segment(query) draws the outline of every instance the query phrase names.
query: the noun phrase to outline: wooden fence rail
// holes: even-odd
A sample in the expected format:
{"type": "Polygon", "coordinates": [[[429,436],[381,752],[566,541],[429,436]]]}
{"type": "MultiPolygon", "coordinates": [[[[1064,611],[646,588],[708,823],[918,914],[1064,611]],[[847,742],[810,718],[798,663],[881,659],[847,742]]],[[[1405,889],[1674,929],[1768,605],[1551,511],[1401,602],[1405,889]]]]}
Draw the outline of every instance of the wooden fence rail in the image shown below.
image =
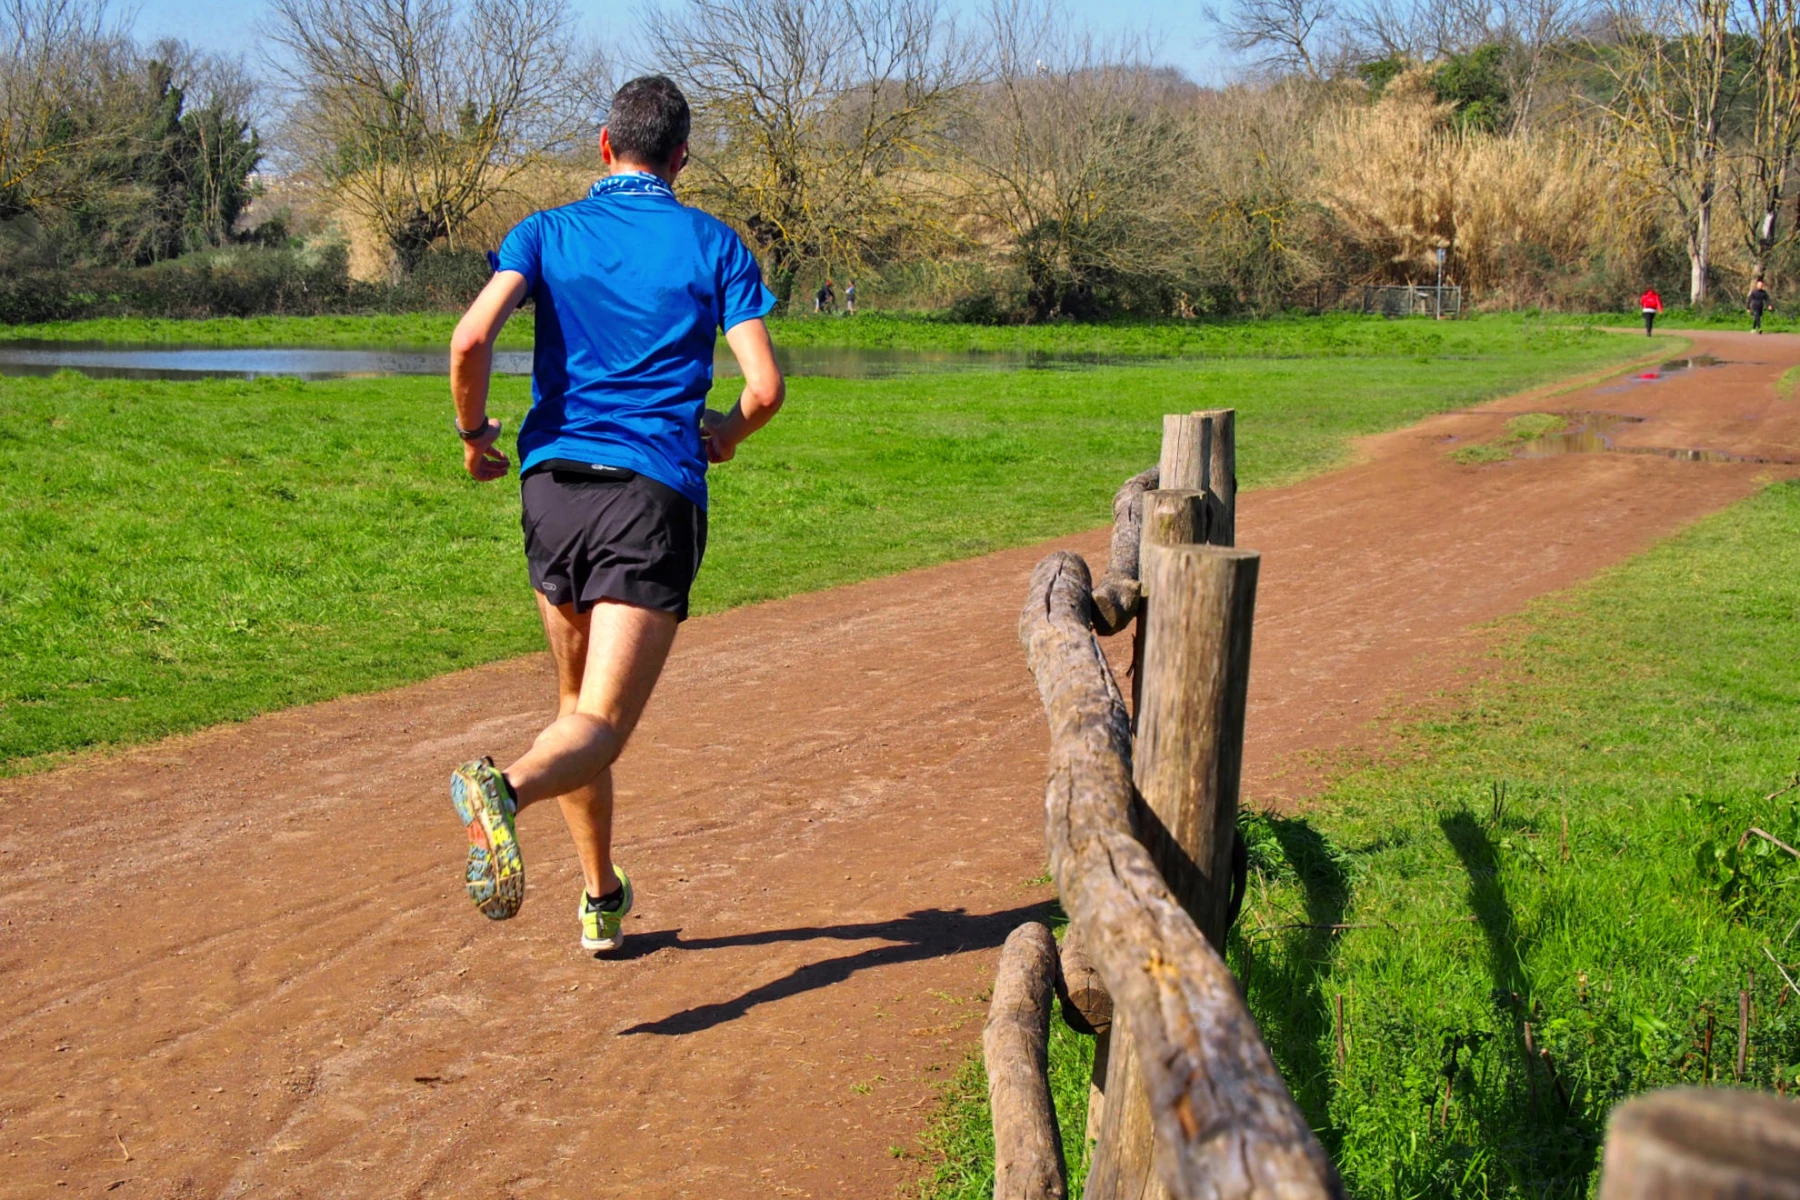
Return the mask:
{"type": "MultiPolygon", "coordinates": [[[[1160,464],[1127,480],[1116,496],[1108,567],[1096,587],[1082,558],[1052,553],[1033,572],[1018,630],[1047,715],[1051,740],[1046,798],[1046,840],[1051,873],[1071,923],[1060,950],[1042,924],[1026,924],[1006,941],[984,1038],[996,1145],[996,1200],[1060,1200],[1066,1193],[1064,1153],[1045,1075],[1050,996],[1058,996],[1068,1025],[1097,1039],[1088,1131],[1095,1144],[1084,1200],[1190,1200],[1262,1197],[1295,1200],[1343,1196],[1341,1182],[1281,1077],[1222,955],[1236,877],[1241,888],[1243,861],[1235,826],[1258,555],[1236,549],[1234,414],[1221,411],[1166,416],[1160,464]],[[1097,639],[1135,624],[1131,713],[1097,639]]],[[[1662,1200],[1678,1196],[1800,1197],[1800,1105],[1745,1093],[1677,1092],[1644,1097],[1622,1106],[1607,1144],[1603,1200],[1662,1200]]]]}
{"type": "Polygon", "coordinates": [[[1155,1136],[1157,1172],[1173,1194],[1184,1197],[1276,1195],[1300,1197],[1339,1195],[1334,1171],[1281,1079],[1226,965],[1170,891],[1133,827],[1129,724],[1123,699],[1093,631],[1087,566],[1073,554],[1055,554],[1040,563],[1033,576],[1019,630],[1049,718],[1052,745],[1045,806],[1051,871],[1071,921],[1113,999],[1116,1014],[1129,1014],[1155,1136]]]}

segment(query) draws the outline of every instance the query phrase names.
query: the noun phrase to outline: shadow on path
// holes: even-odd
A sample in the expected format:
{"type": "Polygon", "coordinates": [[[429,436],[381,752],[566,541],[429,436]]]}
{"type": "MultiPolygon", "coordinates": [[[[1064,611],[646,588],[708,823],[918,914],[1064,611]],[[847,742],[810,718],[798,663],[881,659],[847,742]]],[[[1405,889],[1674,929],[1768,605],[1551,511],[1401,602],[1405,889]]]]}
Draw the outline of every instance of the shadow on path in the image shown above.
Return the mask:
{"type": "Polygon", "coordinates": [[[787,974],[734,998],[702,1005],[623,1029],[619,1035],[650,1034],[673,1036],[705,1030],[740,1017],[754,1007],[843,982],[859,970],[999,947],[1016,927],[1027,921],[1047,919],[1051,905],[1047,901],[990,914],[972,915],[961,909],[924,909],[890,921],[783,929],[707,938],[681,939],[679,929],[635,935],[626,943],[627,957],[638,957],[666,949],[693,951],[828,939],[846,941],[883,940],[889,944],[822,961],[803,964],[787,974]]]}

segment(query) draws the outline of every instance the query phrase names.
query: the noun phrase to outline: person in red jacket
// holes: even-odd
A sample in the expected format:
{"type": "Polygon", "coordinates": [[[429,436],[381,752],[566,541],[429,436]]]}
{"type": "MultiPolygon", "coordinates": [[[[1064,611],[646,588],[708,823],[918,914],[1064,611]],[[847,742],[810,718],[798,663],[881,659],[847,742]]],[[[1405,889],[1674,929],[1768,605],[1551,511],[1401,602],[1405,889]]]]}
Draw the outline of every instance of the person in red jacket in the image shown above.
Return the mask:
{"type": "Polygon", "coordinates": [[[1663,305],[1659,295],[1653,287],[1647,287],[1640,298],[1640,303],[1646,331],[1646,336],[1652,336],[1655,317],[1663,312],[1663,305]]]}

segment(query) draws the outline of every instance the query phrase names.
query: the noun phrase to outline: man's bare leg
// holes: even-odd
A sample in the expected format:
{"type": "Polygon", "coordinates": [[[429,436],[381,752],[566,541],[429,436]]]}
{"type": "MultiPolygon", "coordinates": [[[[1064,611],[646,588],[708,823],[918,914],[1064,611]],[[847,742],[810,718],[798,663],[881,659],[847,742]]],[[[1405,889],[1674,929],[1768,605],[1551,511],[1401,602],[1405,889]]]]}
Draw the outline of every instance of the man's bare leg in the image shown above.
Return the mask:
{"type": "Polygon", "coordinates": [[[551,606],[540,594],[538,601],[550,648],[558,669],[559,718],[541,733],[531,749],[504,771],[520,808],[554,795],[558,799],[581,861],[587,894],[599,898],[615,886],[611,859],[612,785],[610,770],[640,718],[670,650],[678,624],[673,614],[603,600],[586,614],[575,612],[573,605],[551,606]]]}

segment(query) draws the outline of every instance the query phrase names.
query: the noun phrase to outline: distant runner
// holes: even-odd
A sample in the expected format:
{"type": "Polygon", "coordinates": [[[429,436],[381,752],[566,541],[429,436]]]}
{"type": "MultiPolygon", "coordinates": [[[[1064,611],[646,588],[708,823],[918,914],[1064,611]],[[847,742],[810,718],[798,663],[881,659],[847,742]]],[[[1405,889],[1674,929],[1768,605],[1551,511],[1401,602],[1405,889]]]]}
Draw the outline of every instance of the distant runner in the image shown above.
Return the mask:
{"type": "Polygon", "coordinates": [[[494,345],[509,316],[528,298],[537,304],[532,403],[518,436],[526,558],[558,678],[559,713],[526,754],[501,772],[490,757],[465,763],[451,777],[451,799],[468,832],[467,892],[483,914],[498,921],[515,915],[525,894],[514,820],[517,809],[555,796],[578,850],[585,887],[577,906],[584,950],[616,950],[634,897],[628,875],[612,861],[613,765],[644,709],[674,641],[706,545],[707,464],[725,461],[782,406],[784,385],[763,319],[775,303],[750,252],[725,224],[677,201],[671,185],[686,162],[691,109],[676,85],[659,75],[629,81],[615,96],[599,144],[608,172],[582,201],[527,216],[503,241],[496,274],[459,323],[451,345],[451,385],[467,470],[478,482],[499,479],[510,469],[486,406],[494,345]],[[727,414],[704,409],[720,328],[745,375],[741,398],[727,414]]]}
{"type": "Polygon", "coordinates": [[[856,311],[856,303],[857,291],[854,279],[847,282],[844,295],[845,301],[845,310],[847,315],[854,315],[856,311]]]}
{"type": "Polygon", "coordinates": [[[1648,287],[1639,299],[1647,336],[1651,336],[1653,332],[1653,327],[1656,316],[1663,312],[1663,305],[1659,295],[1653,287],[1648,287]]]}
{"type": "Polygon", "coordinates": [[[1753,288],[1747,297],[1747,309],[1752,319],[1752,331],[1757,334],[1761,334],[1764,311],[1771,306],[1771,298],[1766,289],[1764,280],[1759,277],[1754,281],[1753,288]]]}

